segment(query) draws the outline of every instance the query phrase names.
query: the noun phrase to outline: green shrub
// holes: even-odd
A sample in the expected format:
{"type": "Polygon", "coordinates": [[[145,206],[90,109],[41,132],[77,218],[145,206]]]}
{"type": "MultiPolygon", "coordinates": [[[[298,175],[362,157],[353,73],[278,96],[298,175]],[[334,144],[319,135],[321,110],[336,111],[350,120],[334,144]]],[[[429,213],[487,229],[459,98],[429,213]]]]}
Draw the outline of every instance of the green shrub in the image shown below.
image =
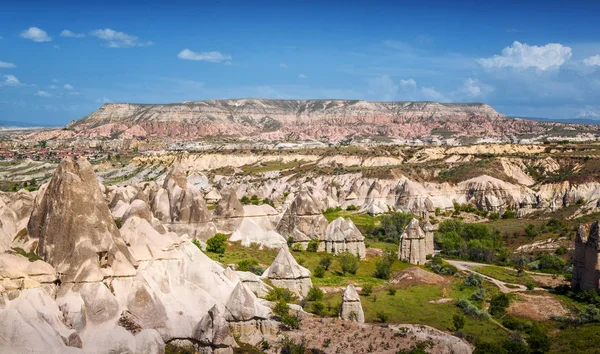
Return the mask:
{"type": "Polygon", "coordinates": [[[386,313],[382,311],[378,311],[376,314],[376,320],[381,323],[387,323],[389,317],[386,313]]]}
{"type": "Polygon", "coordinates": [[[320,241],[316,239],[315,239],[308,241],[307,251],[312,252],[317,252],[317,251],[319,247],[320,241]]]}
{"type": "Polygon", "coordinates": [[[361,295],[366,296],[370,296],[372,294],[373,288],[371,284],[367,284],[362,287],[361,295]]]}
{"type": "Polygon", "coordinates": [[[264,268],[261,266],[259,264],[256,260],[252,259],[244,259],[240,261],[239,261],[237,265],[236,270],[241,271],[246,271],[251,272],[257,275],[262,275],[264,272],[264,268]]]}
{"type": "Polygon", "coordinates": [[[284,354],[305,354],[308,349],[307,341],[303,336],[298,344],[292,339],[287,336],[283,336],[283,337],[279,342],[280,349],[279,353],[284,354]]]}
{"type": "Polygon", "coordinates": [[[526,340],[530,350],[531,354],[540,354],[548,352],[550,350],[551,344],[550,340],[547,334],[541,329],[536,325],[531,330],[526,340]]]}
{"type": "Polygon", "coordinates": [[[389,288],[388,289],[388,293],[390,296],[394,296],[396,293],[396,289],[395,289],[391,287],[389,288]]]}
{"type": "Polygon", "coordinates": [[[296,295],[289,290],[284,288],[274,287],[268,292],[268,293],[265,298],[266,300],[276,302],[284,299],[285,303],[294,301],[296,299],[296,295]]]}
{"type": "Polygon", "coordinates": [[[554,254],[545,254],[538,257],[537,261],[539,262],[539,269],[547,271],[558,272],[562,271],[565,266],[565,261],[556,255],[554,254]]]}
{"type": "Polygon", "coordinates": [[[347,251],[342,253],[338,256],[338,261],[342,270],[343,275],[344,274],[349,273],[354,275],[357,271],[359,266],[359,262],[358,257],[347,251]]]}
{"type": "Polygon", "coordinates": [[[531,291],[535,289],[535,284],[533,280],[528,280],[525,284],[525,285],[527,289],[527,290],[531,291]]]}
{"type": "Polygon", "coordinates": [[[213,238],[208,239],[207,244],[206,250],[209,252],[219,254],[224,254],[226,250],[226,248],[227,236],[223,234],[219,233],[212,237],[213,238]]]}
{"type": "Polygon", "coordinates": [[[359,209],[358,206],[351,204],[352,205],[348,205],[346,208],[346,211],[355,211],[359,209]]]}
{"type": "Polygon", "coordinates": [[[502,218],[503,219],[509,219],[516,218],[516,216],[517,216],[515,211],[508,209],[503,213],[502,218]]]}
{"type": "Polygon", "coordinates": [[[323,300],[324,293],[323,292],[320,288],[314,286],[310,288],[307,295],[305,299],[308,301],[319,301],[323,300]]]}
{"type": "Polygon", "coordinates": [[[392,262],[387,258],[389,257],[381,257],[380,259],[376,260],[375,265],[375,267],[374,276],[379,279],[383,279],[386,280],[390,278],[392,266],[392,262]]]}
{"type": "Polygon", "coordinates": [[[313,272],[314,276],[318,278],[323,278],[325,274],[325,268],[320,265],[316,267],[313,272]]]}
{"type": "Polygon", "coordinates": [[[461,315],[457,314],[453,316],[453,324],[456,331],[458,331],[462,329],[464,327],[465,323],[465,317],[461,315]]]}
{"type": "Polygon", "coordinates": [[[562,255],[563,255],[567,253],[567,248],[563,246],[560,246],[560,247],[556,249],[555,254],[559,256],[562,255]]]}
{"type": "Polygon", "coordinates": [[[496,295],[492,297],[490,304],[490,313],[493,315],[502,315],[508,307],[510,304],[510,299],[508,295],[506,294],[501,293],[496,295]]]}
{"type": "Polygon", "coordinates": [[[483,283],[484,279],[481,275],[474,273],[469,273],[465,278],[463,282],[464,285],[470,287],[481,287],[483,283]]]}
{"type": "Polygon", "coordinates": [[[497,213],[490,213],[488,219],[492,221],[497,220],[500,218],[499,214],[497,213]]]}
{"type": "Polygon", "coordinates": [[[325,314],[325,305],[320,301],[315,301],[317,302],[313,302],[311,306],[311,312],[319,316],[324,316],[325,314]]]}
{"type": "Polygon", "coordinates": [[[471,295],[471,300],[481,302],[485,300],[486,294],[486,290],[483,288],[479,288],[478,290],[471,295]]]}
{"type": "Polygon", "coordinates": [[[333,258],[331,255],[327,254],[323,256],[322,256],[319,262],[319,265],[323,267],[325,270],[329,270],[330,265],[332,264],[333,258]]]}

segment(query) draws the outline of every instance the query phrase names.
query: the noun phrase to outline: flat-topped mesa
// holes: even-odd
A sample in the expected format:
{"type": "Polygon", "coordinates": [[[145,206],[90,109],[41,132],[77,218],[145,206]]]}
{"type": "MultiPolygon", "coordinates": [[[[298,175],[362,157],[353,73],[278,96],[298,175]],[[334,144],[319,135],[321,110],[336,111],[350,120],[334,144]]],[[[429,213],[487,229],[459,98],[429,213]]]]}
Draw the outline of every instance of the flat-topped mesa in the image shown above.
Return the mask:
{"type": "Polygon", "coordinates": [[[310,240],[315,240],[324,241],[328,222],[322,214],[320,203],[310,194],[306,188],[303,188],[285,211],[277,227],[277,231],[286,238],[291,238],[294,243],[298,243],[305,248],[310,240]]]}
{"type": "Polygon", "coordinates": [[[364,242],[364,237],[355,225],[350,218],[344,219],[343,217],[339,217],[331,222],[327,227],[325,240],[321,244],[324,250],[329,253],[338,254],[347,251],[357,256],[362,259],[366,256],[366,250],[364,242]]]}
{"type": "Polygon", "coordinates": [[[433,232],[430,230],[426,232],[421,228],[417,219],[413,218],[409,222],[400,238],[400,243],[398,257],[401,261],[407,262],[413,264],[421,265],[425,264],[427,255],[433,252],[432,246],[433,244],[433,232]]]}
{"type": "Polygon", "coordinates": [[[265,271],[262,276],[262,278],[268,278],[274,286],[286,288],[293,292],[301,298],[305,297],[312,286],[312,282],[310,278],[311,272],[307,269],[299,265],[294,258],[287,247],[282,247],[272,264],[265,271]]]}
{"type": "Polygon", "coordinates": [[[412,138],[432,135],[441,130],[455,132],[455,136],[503,136],[545,132],[551,128],[551,124],[527,120],[507,118],[484,103],[392,102],[373,102],[358,100],[289,100],[254,99],[231,99],[198,101],[169,104],[106,104],[91,114],[70,124],[68,134],[63,131],[55,131],[52,137],[118,137],[128,139],[135,137],[173,137],[190,140],[208,136],[225,135],[244,137],[255,137],[266,140],[283,140],[290,136],[302,139],[318,139],[325,137],[331,140],[341,140],[350,135],[372,136],[379,135],[402,138],[412,138]]]}
{"type": "Polygon", "coordinates": [[[342,319],[354,321],[361,323],[364,323],[365,320],[360,298],[359,294],[358,294],[353,284],[348,284],[343,294],[342,299],[342,304],[340,310],[340,316],[342,319]]]}
{"type": "Polygon", "coordinates": [[[594,290],[600,293],[600,222],[596,220],[589,228],[585,225],[581,225],[578,231],[575,241],[575,251],[573,261],[573,266],[572,287],[584,290],[594,290]]]}
{"type": "Polygon", "coordinates": [[[91,164],[85,159],[80,158],[75,161],[68,159],[63,160],[54,173],[40,202],[35,205],[27,227],[30,236],[38,239],[37,254],[57,269],[62,282],[80,282],[101,281],[104,277],[117,276],[135,276],[136,262],[125,245],[111,216],[108,206],[100,189],[91,164]]]}

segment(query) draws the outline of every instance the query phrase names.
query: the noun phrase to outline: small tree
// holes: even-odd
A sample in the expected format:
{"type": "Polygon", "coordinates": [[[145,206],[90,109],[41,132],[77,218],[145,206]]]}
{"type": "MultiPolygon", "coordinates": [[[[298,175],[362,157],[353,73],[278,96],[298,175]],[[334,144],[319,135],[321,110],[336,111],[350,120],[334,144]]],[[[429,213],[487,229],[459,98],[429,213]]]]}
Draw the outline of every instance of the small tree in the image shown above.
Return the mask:
{"type": "Polygon", "coordinates": [[[308,241],[307,250],[309,252],[317,252],[319,245],[319,240],[315,239],[308,241]]]}
{"type": "Polygon", "coordinates": [[[459,314],[457,314],[453,316],[453,324],[454,326],[456,331],[459,331],[464,327],[465,323],[465,317],[459,314]]]}
{"type": "Polygon", "coordinates": [[[306,298],[307,301],[321,301],[323,298],[324,294],[322,290],[320,288],[316,287],[311,287],[309,290],[307,295],[306,298]]]}
{"type": "Polygon", "coordinates": [[[392,264],[385,258],[383,256],[382,258],[378,259],[375,264],[376,270],[375,268],[374,276],[377,278],[386,280],[390,278],[392,264]]]}
{"type": "Polygon", "coordinates": [[[550,350],[551,344],[550,340],[547,334],[545,333],[537,325],[532,328],[526,341],[528,343],[530,350],[532,354],[540,354],[548,352],[550,350]]]}
{"type": "Polygon", "coordinates": [[[510,299],[508,295],[506,294],[500,294],[493,296],[491,301],[490,304],[490,313],[493,315],[502,315],[508,307],[510,303],[510,299]]]}
{"type": "Polygon", "coordinates": [[[484,279],[481,275],[474,273],[469,273],[465,279],[464,279],[463,283],[465,286],[474,287],[481,287],[483,283],[484,279]]]}
{"type": "Polygon", "coordinates": [[[358,257],[349,252],[345,252],[341,253],[338,258],[338,261],[342,270],[343,275],[344,274],[348,273],[352,274],[356,274],[357,271],[359,266],[358,261],[359,263],[358,257]]]}
{"type": "Polygon", "coordinates": [[[323,278],[325,274],[325,268],[320,265],[316,267],[313,272],[314,276],[318,278],[323,278]]]}
{"type": "Polygon", "coordinates": [[[322,256],[319,263],[325,270],[329,270],[329,268],[332,263],[333,257],[330,255],[329,254],[322,256]]]}
{"type": "Polygon", "coordinates": [[[208,239],[207,244],[206,250],[213,253],[220,254],[221,255],[225,253],[226,249],[227,236],[223,234],[219,233],[212,237],[213,238],[208,239]]]}

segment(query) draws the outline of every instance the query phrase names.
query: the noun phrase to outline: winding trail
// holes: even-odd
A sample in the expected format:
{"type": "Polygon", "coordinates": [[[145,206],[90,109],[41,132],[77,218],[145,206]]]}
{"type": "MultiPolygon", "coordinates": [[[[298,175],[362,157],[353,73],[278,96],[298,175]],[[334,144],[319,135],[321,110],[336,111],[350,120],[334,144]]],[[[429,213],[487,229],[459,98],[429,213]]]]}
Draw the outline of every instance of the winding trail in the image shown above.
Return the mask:
{"type": "MultiPolygon", "coordinates": [[[[519,284],[508,283],[486,275],[480,273],[472,269],[475,268],[485,266],[489,266],[489,264],[485,264],[481,263],[458,260],[452,260],[444,259],[444,261],[454,266],[459,270],[463,271],[467,271],[481,276],[485,279],[491,282],[499,288],[501,292],[505,293],[509,293],[527,291],[527,287],[523,285],[519,284]]],[[[547,289],[537,287],[533,290],[538,290],[547,291],[547,289]]]]}

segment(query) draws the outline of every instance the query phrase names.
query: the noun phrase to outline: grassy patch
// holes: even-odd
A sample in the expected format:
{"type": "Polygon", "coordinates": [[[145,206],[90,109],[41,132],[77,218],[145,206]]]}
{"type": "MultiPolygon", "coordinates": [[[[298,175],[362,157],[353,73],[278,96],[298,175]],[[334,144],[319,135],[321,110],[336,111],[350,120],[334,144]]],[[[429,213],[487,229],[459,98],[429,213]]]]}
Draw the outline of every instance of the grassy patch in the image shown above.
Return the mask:
{"type": "Polygon", "coordinates": [[[593,323],[591,324],[587,324],[576,327],[569,327],[557,333],[552,339],[551,353],[568,353],[572,354],[595,353],[600,353],[600,343],[599,339],[600,327],[600,323],[593,323]]]}
{"type": "Polygon", "coordinates": [[[364,213],[355,213],[350,211],[338,210],[329,210],[323,214],[329,223],[339,217],[350,218],[353,222],[359,229],[363,235],[367,235],[369,231],[380,225],[381,216],[374,216],[364,213]]]}
{"type": "Polygon", "coordinates": [[[488,276],[499,280],[504,282],[516,284],[526,285],[526,283],[533,280],[530,276],[525,273],[518,277],[516,270],[506,268],[497,266],[484,266],[472,269],[475,271],[488,276]]]}

